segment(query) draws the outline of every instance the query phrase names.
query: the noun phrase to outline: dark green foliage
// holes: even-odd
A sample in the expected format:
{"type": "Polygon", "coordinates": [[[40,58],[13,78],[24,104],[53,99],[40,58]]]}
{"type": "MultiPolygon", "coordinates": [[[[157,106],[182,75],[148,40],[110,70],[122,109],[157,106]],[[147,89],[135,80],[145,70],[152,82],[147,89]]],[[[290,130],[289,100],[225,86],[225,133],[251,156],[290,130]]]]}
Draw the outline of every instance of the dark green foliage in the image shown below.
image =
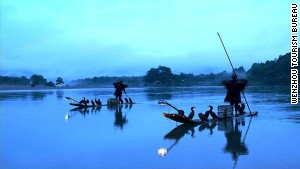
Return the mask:
{"type": "MultiPolygon", "coordinates": [[[[154,86],[193,86],[216,85],[221,85],[221,82],[225,80],[230,80],[233,72],[227,73],[229,72],[224,71],[220,73],[199,74],[199,75],[181,73],[179,74],[173,74],[171,68],[164,66],[159,66],[156,68],[152,68],[147,72],[145,76],[125,76],[117,77],[115,76],[111,77],[105,76],[81,79],[70,82],[74,85],[85,87],[102,87],[100,86],[112,87],[112,83],[120,80],[127,84],[131,87],[154,86]]],[[[291,79],[290,75],[291,67],[291,53],[288,53],[276,59],[262,63],[254,63],[250,69],[246,72],[242,66],[235,69],[235,71],[240,79],[248,79],[250,85],[276,86],[290,85],[291,79]]],[[[34,74],[28,80],[25,76],[17,77],[0,76],[0,85],[31,85],[32,87],[39,85],[54,86],[53,82],[49,82],[41,75],[34,74]]],[[[56,81],[56,85],[64,84],[63,78],[58,77],[56,81]]],[[[299,66],[297,69],[299,70],[299,66]]]]}
{"type": "Polygon", "coordinates": [[[58,77],[56,81],[56,85],[63,85],[64,83],[63,79],[60,77],[58,77]]]}
{"type": "MultiPolygon", "coordinates": [[[[224,80],[228,80],[231,74],[224,71],[220,73],[214,74],[213,73],[207,74],[200,74],[198,75],[181,73],[179,74],[173,74],[170,68],[164,66],[160,66],[157,68],[152,68],[148,71],[146,76],[125,76],[117,77],[115,76],[111,77],[105,76],[89,78],[81,79],[76,80],[71,82],[73,86],[74,85],[81,87],[101,87],[105,86],[107,87],[111,87],[113,82],[120,81],[120,80],[127,84],[131,87],[156,86],[190,86],[213,85],[220,85],[220,82],[224,80]]],[[[43,85],[52,87],[54,86],[53,82],[48,82],[42,75],[38,75],[32,75],[30,79],[28,79],[25,77],[20,78],[0,76],[1,78],[1,84],[5,84],[22,85],[22,84],[17,82],[13,79],[23,79],[27,80],[26,85],[31,85],[33,88],[37,85],[43,85]]],[[[62,77],[58,77],[56,81],[56,85],[64,84],[62,77]]],[[[244,72],[243,66],[235,70],[238,71],[244,72]]]]}
{"type": "MultiPolygon", "coordinates": [[[[250,85],[256,85],[277,86],[283,86],[290,85],[291,79],[291,52],[286,54],[282,56],[278,56],[280,57],[271,61],[267,61],[264,63],[254,63],[247,73],[250,85]]],[[[299,66],[298,69],[299,71],[299,66]]]]}
{"type": "MultiPolygon", "coordinates": [[[[220,85],[223,80],[229,80],[232,73],[230,73],[224,71],[220,73],[214,74],[213,73],[207,74],[199,74],[199,75],[180,73],[179,75],[175,74],[173,74],[170,68],[164,66],[160,66],[157,68],[152,68],[149,70],[144,78],[145,84],[147,86],[192,86],[213,85],[220,85]]],[[[245,77],[246,73],[246,72],[242,66],[237,69],[235,69],[236,73],[242,77],[245,77]]]]}
{"type": "Polygon", "coordinates": [[[30,85],[30,79],[28,79],[24,76],[18,77],[1,76],[0,77],[0,84],[3,85],[17,85],[15,84],[20,85],[30,85]]]}
{"type": "Polygon", "coordinates": [[[174,75],[169,67],[161,66],[157,67],[159,68],[152,68],[149,70],[144,78],[144,80],[146,84],[146,86],[150,84],[152,85],[159,86],[174,86],[177,82],[176,83],[177,79],[175,75],[174,75]]]}
{"type": "Polygon", "coordinates": [[[29,79],[26,77],[25,76],[17,77],[1,76],[0,74],[0,85],[12,85],[29,86],[34,87],[38,85],[46,86],[50,87],[54,87],[56,85],[52,82],[47,82],[47,78],[46,80],[42,75],[33,74],[29,79]]]}
{"type": "Polygon", "coordinates": [[[45,85],[45,86],[50,87],[55,87],[55,85],[51,80],[49,83],[48,81],[45,85]]]}
{"type": "Polygon", "coordinates": [[[113,76],[114,77],[105,76],[102,76],[98,77],[88,78],[75,80],[71,82],[74,85],[78,86],[93,87],[98,87],[102,86],[111,87],[113,82],[119,81],[123,81],[123,82],[131,87],[139,87],[143,86],[143,76],[123,76],[119,77],[113,76]]]}
{"type": "Polygon", "coordinates": [[[33,75],[30,77],[30,81],[31,87],[35,87],[37,85],[44,85],[48,82],[47,81],[42,75],[33,74],[35,75],[33,75]]]}

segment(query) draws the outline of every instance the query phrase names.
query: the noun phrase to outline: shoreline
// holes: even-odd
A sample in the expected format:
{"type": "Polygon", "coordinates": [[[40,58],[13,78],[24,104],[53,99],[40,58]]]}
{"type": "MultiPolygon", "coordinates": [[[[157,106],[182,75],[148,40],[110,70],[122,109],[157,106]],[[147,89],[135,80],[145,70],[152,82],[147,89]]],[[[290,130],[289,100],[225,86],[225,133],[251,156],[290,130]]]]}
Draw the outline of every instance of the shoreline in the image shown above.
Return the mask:
{"type": "Polygon", "coordinates": [[[71,86],[55,87],[39,86],[33,87],[25,85],[0,85],[0,91],[4,91],[17,90],[52,90],[59,89],[57,90],[62,89],[80,89],[97,88],[111,88],[107,86],[71,86]]]}

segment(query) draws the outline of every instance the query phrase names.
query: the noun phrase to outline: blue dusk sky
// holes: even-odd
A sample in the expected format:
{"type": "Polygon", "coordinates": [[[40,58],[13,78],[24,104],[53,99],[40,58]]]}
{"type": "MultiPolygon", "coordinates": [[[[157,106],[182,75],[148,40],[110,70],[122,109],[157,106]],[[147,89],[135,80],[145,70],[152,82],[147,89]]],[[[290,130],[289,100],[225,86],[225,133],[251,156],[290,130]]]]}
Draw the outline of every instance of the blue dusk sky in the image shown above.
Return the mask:
{"type": "Polygon", "coordinates": [[[1,0],[1,75],[30,76],[34,74],[42,74],[46,79],[55,80],[58,76],[70,80],[87,77],[101,76],[144,75],[151,68],[155,68],[161,65],[170,67],[174,73],[216,73],[224,70],[230,72],[231,68],[217,33],[219,32],[235,67],[243,66],[247,70],[255,63],[273,59],[290,51],[290,10],[292,1],[286,0],[249,0],[213,1],[191,0],[182,1],[178,0],[54,0],[1,0]]]}

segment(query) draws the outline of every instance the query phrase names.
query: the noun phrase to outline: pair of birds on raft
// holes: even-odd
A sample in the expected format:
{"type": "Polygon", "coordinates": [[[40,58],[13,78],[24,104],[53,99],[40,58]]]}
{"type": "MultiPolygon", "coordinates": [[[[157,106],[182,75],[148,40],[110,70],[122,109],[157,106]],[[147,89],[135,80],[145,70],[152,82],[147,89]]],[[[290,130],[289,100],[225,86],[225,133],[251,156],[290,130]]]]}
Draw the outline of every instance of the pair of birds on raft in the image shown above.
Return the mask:
{"type": "MultiPolygon", "coordinates": [[[[92,98],[91,103],[93,106],[98,105],[102,105],[101,100],[96,98],[93,100],[92,98]]],[[[87,100],[84,96],[83,99],[78,103],[80,104],[84,104],[85,105],[90,104],[88,103],[90,102],[88,98],[87,100]]]]}
{"type": "MultiPolygon", "coordinates": [[[[215,121],[215,119],[219,120],[220,119],[215,112],[211,111],[213,110],[213,106],[209,106],[210,108],[210,110],[206,111],[205,114],[201,113],[202,112],[198,113],[198,117],[199,117],[201,121],[207,121],[209,116],[210,115],[215,121]]],[[[187,117],[187,118],[192,119],[193,119],[195,113],[194,108],[196,107],[191,107],[191,111],[187,117]]],[[[179,114],[184,116],[184,113],[182,109],[181,111],[183,112],[179,112],[179,114]]]]}

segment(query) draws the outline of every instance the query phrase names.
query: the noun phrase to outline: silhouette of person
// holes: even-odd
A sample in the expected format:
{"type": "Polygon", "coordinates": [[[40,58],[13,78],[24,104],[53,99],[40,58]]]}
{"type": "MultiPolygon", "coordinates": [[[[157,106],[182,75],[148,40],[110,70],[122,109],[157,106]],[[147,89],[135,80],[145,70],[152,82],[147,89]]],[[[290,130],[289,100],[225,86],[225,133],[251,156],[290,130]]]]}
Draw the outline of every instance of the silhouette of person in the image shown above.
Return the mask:
{"type": "Polygon", "coordinates": [[[121,102],[122,100],[122,92],[123,90],[126,95],[126,90],[124,89],[128,86],[125,84],[124,85],[122,81],[118,81],[120,82],[115,82],[113,83],[115,90],[114,94],[117,100],[117,101],[121,102]]]}
{"type": "Polygon", "coordinates": [[[115,116],[115,120],[114,125],[121,128],[122,130],[124,125],[125,124],[128,122],[126,118],[126,114],[124,117],[122,113],[122,108],[121,106],[117,108],[116,109],[115,116]]]}
{"type": "Polygon", "coordinates": [[[240,155],[247,155],[248,153],[248,149],[244,142],[241,141],[242,132],[238,129],[238,123],[236,120],[234,128],[232,126],[232,130],[229,130],[231,131],[225,133],[225,136],[227,140],[227,143],[224,149],[225,152],[230,152],[228,153],[232,154],[232,159],[237,162],[239,154],[240,155]]]}
{"type": "Polygon", "coordinates": [[[237,117],[237,112],[239,103],[241,103],[241,99],[240,92],[242,92],[245,88],[248,82],[249,81],[245,79],[239,80],[238,81],[237,76],[238,75],[234,74],[230,77],[232,77],[232,80],[224,81],[222,83],[226,88],[227,89],[227,93],[225,98],[224,100],[225,102],[229,102],[232,107],[234,104],[235,110],[235,114],[237,117]]]}

